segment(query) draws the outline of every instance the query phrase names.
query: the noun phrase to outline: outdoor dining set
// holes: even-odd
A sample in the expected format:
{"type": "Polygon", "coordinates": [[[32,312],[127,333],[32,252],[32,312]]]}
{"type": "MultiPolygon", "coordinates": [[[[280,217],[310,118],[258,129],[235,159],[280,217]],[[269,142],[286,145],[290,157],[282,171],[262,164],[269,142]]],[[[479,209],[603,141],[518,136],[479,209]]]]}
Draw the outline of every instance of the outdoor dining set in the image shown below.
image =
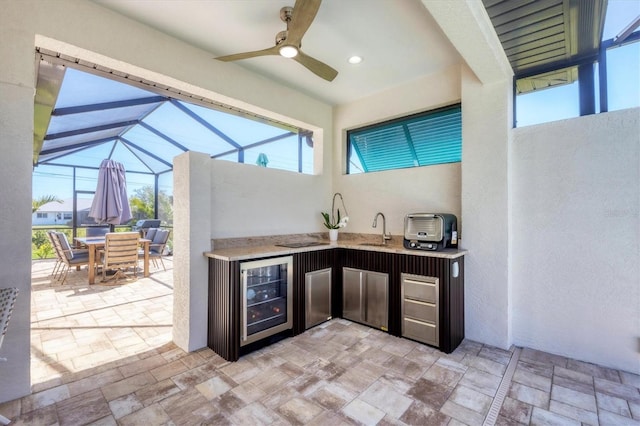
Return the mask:
{"type": "MultiPolygon", "coordinates": [[[[105,232],[101,235],[74,238],[75,246],[71,245],[65,233],[51,230],[47,232],[56,255],[56,261],[52,273],[55,280],[62,285],[65,281],[70,269],[74,267],[79,270],[83,266],[87,266],[89,284],[95,284],[96,271],[101,270],[102,278],[101,283],[118,283],[120,279],[136,278],[138,273],[140,259],[143,261],[143,269],[145,278],[149,276],[149,260],[153,261],[157,269],[159,260],[164,270],[167,271],[162,258],[171,231],[165,229],[155,228],[148,228],[145,233],[136,232],[105,232]]],[[[101,228],[106,231],[110,228],[101,228]]]]}

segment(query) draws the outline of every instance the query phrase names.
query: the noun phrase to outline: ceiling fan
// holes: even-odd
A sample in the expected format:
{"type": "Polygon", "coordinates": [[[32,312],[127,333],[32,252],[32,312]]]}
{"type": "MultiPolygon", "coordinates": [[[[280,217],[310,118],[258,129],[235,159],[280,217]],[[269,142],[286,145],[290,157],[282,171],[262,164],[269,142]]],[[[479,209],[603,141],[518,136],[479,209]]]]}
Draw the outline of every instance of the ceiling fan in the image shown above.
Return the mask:
{"type": "Polygon", "coordinates": [[[301,51],[301,42],[302,38],[313,21],[321,4],[321,0],[296,0],[294,7],[285,6],[280,11],[280,18],[287,24],[287,30],[279,32],[276,36],[275,46],[266,49],[229,55],[215,58],[215,59],[226,62],[261,56],[274,55],[280,55],[286,58],[290,58],[296,61],[320,77],[328,81],[332,81],[337,76],[338,72],[331,67],[306,54],[301,51]]]}

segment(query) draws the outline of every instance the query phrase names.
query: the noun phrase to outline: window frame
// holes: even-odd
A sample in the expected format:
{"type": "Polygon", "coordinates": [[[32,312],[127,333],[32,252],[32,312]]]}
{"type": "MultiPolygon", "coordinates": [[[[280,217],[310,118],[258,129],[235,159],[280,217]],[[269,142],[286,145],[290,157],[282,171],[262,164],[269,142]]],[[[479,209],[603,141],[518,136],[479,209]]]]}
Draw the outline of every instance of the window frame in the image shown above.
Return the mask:
{"type": "MultiPolygon", "coordinates": [[[[462,161],[462,102],[456,102],[456,103],[395,118],[378,122],[355,128],[350,129],[346,131],[346,169],[345,171],[347,175],[360,173],[352,173],[352,168],[351,159],[354,155],[362,165],[363,169],[361,173],[368,173],[414,168],[417,167],[426,167],[436,165],[458,163],[462,161]],[[419,152],[422,149],[416,149],[416,144],[408,133],[407,126],[417,123],[419,123],[423,118],[425,122],[430,118],[434,119],[438,116],[452,117],[455,114],[459,114],[459,120],[459,154],[454,161],[436,161],[434,162],[427,160],[425,164],[421,164],[419,152]],[[411,160],[415,163],[411,166],[401,165],[382,169],[366,170],[368,169],[356,143],[353,140],[354,137],[359,137],[369,131],[379,131],[385,129],[392,129],[393,126],[402,127],[405,134],[406,150],[411,152],[411,160]],[[450,111],[454,113],[450,115],[442,114],[450,111]]],[[[429,129],[429,135],[433,135],[433,129],[429,129]]]]}
{"type": "Polygon", "coordinates": [[[518,128],[517,119],[518,102],[517,81],[524,78],[531,77],[566,68],[578,67],[579,103],[579,116],[609,112],[608,101],[607,58],[607,51],[630,44],[640,42],[640,31],[635,31],[621,42],[611,39],[605,40],[601,42],[599,51],[587,56],[568,61],[558,62],[524,72],[513,76],[512,88],[513,92],[513,128],[518,128]],[[596,109],[596,85],[599,96],[599,110],[596,109]]]}

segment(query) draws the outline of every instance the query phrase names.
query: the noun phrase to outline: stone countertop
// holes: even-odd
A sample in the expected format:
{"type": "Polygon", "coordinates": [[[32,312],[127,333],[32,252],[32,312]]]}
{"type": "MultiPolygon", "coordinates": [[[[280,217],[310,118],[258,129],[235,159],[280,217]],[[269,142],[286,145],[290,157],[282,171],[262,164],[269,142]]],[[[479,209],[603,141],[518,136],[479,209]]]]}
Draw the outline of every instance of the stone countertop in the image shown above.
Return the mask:
{"type": "Polygon", "coordinates": [[[342,241],[332,242],[325,240],[314,240],[315,243],[321,243],[321,245],[315,245],[306,247],[292,248],[277,246],[274,244],[270,244],[250,246],[240,246],[217,249],[203,254],[207,257],[227,261],[240,261],[266,257],[291,255],[297,253],[307,252],[339,248],[343,248],[420,256],[454,259],[464,256],[468,251],[463,249],[447,249],[440,251],[410,250],[404,248],[401,239],[394,238],[392,241],[383,246],[372,242],[368,239],[347,239],[342,241]]]}

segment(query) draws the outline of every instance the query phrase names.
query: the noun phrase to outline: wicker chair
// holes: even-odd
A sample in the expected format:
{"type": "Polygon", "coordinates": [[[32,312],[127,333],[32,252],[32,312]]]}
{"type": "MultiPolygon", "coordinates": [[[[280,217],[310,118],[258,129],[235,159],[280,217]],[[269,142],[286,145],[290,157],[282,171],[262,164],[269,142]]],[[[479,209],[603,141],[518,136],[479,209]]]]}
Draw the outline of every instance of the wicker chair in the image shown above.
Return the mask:
{"type": "Polygon", "coordinates": [[[116,283],[118,279],[127,277],[125,272],[133,267],[134,278],[137,278],[138,260],[139,232],[119,232],[117,233],[107,233],[105,237],[105,248],[100,253],[102,268],[102,282],[114,280],[116,283]],[[107,279],[106,270],[116,270],[115,274],[107,279]]]}

